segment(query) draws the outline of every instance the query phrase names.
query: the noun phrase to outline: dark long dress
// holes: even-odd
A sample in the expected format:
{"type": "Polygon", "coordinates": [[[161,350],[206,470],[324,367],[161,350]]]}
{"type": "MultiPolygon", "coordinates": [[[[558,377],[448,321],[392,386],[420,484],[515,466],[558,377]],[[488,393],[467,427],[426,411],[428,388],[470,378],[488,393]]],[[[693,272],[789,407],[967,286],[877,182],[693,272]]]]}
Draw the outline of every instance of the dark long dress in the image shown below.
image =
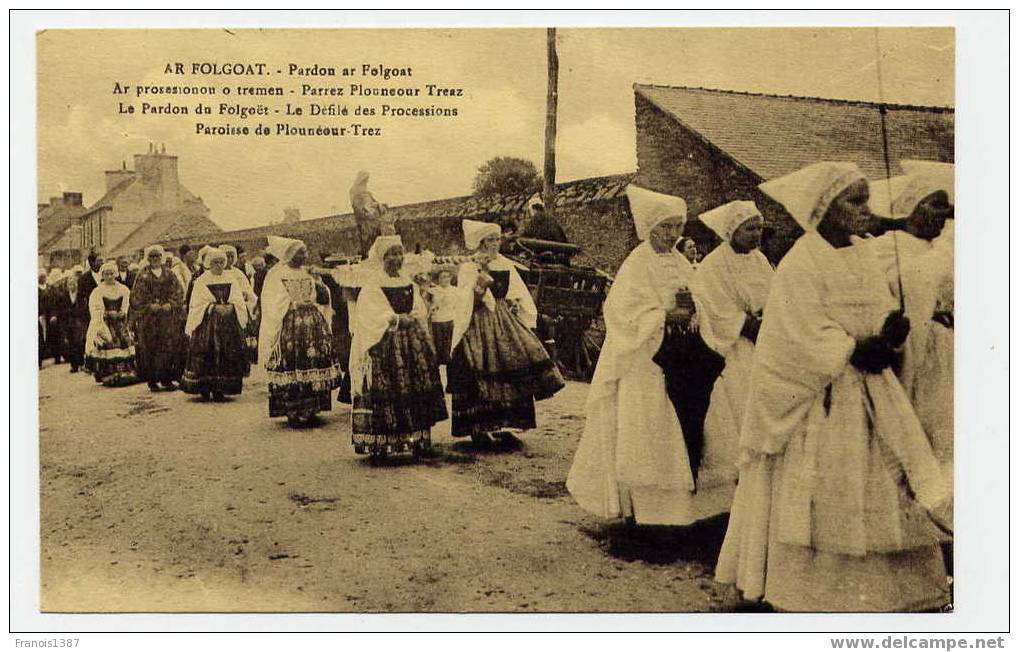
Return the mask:
{"type": "Polygon", "coordinates": [[[167,383],[180,379],[188,346],[184,335],[183,294],[180,284],[175,275],[165,270],[158,278],[148,267],[137,275],[132,293],[129,316],[136,335],[136,363],[138,375],[142,381],[153,383],[167,383]]]}
{"type": "Polygon", "coordinates": [[[241,393],[244,375],[248,372],[244,335],[237,317],[235,306],[228,302],[232,283],[221,283],[210,283],[205,285],[215,298],[215,303],[191,336],[188,357],[181,386],[186,393],[206,395],[210,394],[237,395],[241,393]]]}
{"type": "MultiPolygon", "coordinates": [[[[60,347],[60,354],[70,363],[72,371],[77,371],[83,364],[83,351],[85,334],[87,329],[87,322],[83,321],[75,310],[76,304],[72,303],[71,296],[66,284],[62,282],[53,287],[54,292],[51,301],[52,310],[57,319],[57,329],[60,339],[58,346],[60,347]]],[[[74,299],[77,300],[77,292],[74,299]]]]}
{"type": "MultiPolygon", "coordinates": [[[[436,356],[422,324],[417,319],[385,333],[381,340],[369,350],[371,361],[370,390],[353,398],[353,442],[356,454],[393,453],[430,445],[430,427],[448,417],[436,356]]],[[[381,288],[393,311],[399,315],[409,315],[413,307],[414,291],[412,285],[381,288]]]]}
{"type": "Polygon", "coordinates": [[[90,361],[85,359],[86,338],[87,330],[91,317],[89,309],[89,302],[92,292],[99,286],[90,270],[85,270],[79,277],[75,303],[72,307],[72,313],[78,326],[71,335],[73,339],[71,344],[73,351],[73,360],[80,360],[84,367],[90,371],[90,361]]]}
{"type": "Polygon", "coordinates": [[[45,294],[47,328],[46,357],[53,357],[58,364],[62,358],[66,358],[65,338],[66,320],[64,304],[70,304],[65,283],[62,281],[47,288],[45,294]]]}
{"type": "Polygon", "coordinates": [[[108,387],[118,387],[135,384],[138,380],[135,368],[135,349],[133,339],[128,326],[126,315],[122,311],[124,297],[112,298],[103,297],[104,311],[103,319],[109,331],[110,340],[99,345],[95,351],[89,354],[86,360],[97,381],[108,387]]]}
{"type": "Polygon", "coordinates": [[[350,392],[349,361],[352,338],[349,325],[349,309],[343,289],[331,275],[322,275],[322,281],[329,291],[331,304],[333,311],[331,323],[334,355],[343,375],[340,384],[340,390],[337,397],[338,402],[350,404],[350,392]]]}
{"type": "Polygon", "coordinates": [[[677,414],[684,436],[693,476],[696,482],[704,450],[704,422],[709,406],[714,383],[725,367],[725,359],[707,346],[700,333],[668,324],[659,351],[651,359],[663,369],[667,393],[677,414]]]}
{"type": "Polygon", "coordinates": [[[49,317],[50,313],[49,302],[49,298],[46,287],[39,285],[38,292],[38,318],[37,322],[38,336],[38,361],[40,368],[44,359],[50,356],[51,343],[48,341],[52,339],[49,332],[49,317]]]}
{"type": "Polygon", "coordinates": [[[453,352],[448,368],[448,390],[452,395],[452,423],[451,434],[455,437],[476,436],[505,428],[530,429],[536,426],[534,401],[549,398],[565,386],[565,382],[539,340],[511,309],[506,300],[509,287],[510,270],[492,270],[487,273],[494,279],[490,289],[495,300],[495,310],[490,310],[477,298],[470,325],[453,352]]]}

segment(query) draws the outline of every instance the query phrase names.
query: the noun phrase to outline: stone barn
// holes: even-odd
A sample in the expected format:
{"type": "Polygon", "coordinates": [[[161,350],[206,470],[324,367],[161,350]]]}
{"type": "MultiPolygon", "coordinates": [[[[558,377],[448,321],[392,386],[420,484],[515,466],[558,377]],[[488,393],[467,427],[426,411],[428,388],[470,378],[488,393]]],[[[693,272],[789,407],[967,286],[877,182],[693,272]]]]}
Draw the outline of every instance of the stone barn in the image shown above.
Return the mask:
{"type": "Polygon", "coordinates": [[[687,230],[704,252],[716,246],[718,240],[694,216],[735,199],[753,199],[766,217],[766,238],[762,249],[775,264],[802,232],[782,208],[758,190],[756,185],[821,160],[855,161],[870,179],[886,178],[881,121],[884,112],[892,176],[903,173],[897,162],[908,158],[954,162],[954,112],[952,108],[896,105],[822,98],[769,95],[699,88],[634,85],[638,172],[636,184],[658,191],[686,198],[692,218],[687,230]]]}

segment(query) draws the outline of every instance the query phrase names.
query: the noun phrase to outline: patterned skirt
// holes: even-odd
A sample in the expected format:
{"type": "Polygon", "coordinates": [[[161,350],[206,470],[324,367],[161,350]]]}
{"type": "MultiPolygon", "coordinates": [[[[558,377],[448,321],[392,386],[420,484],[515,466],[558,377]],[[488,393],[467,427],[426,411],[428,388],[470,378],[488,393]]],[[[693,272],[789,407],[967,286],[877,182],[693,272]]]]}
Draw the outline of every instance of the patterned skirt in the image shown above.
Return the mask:
{"type": "Polygon", "coordinates": [[[430,443],[430,428],[436,423],[448,418],[441,381],[435,354],[422,326],[416,322],[392,332],[387,332],[379,343],[369,351],[371,362],[370,388],[362,395],[354,397],[352,419],[353,445],[357,454],[393,453],[407,450],[417,445],[430,443]]]}
{"type": "Polygon", "coordinates": [[[122,315],[114,316],[108,315],[105,320],[111,336],[110,341],[101,344],[86,356],[86,367],[94,374],[96,381],[108,387],[120,387],[138,383],[135,364],[135,346],[126,319],[122,315]]]}
{"type": "Polygon", "coordinates": [[[283,318],[278,344],[270,354],[266,364],[268,379],[270,417],[313,414],[317,412],[332,410],[331,391],[339,386],[341,372],[334,358],[331,335],[325,319],[314,304],[305,304],[293,307],[283,318]]]}
{"type": "Polygon", "coordinates": [[[536,427],[534,401],[549,398],[565,386],[565,382],[539,340],[510,309],[504,300],[498,300],[494,312],[482,306],[475,309],[470,326],[452,354],[448,369],[448,392],[452,394],[452,436],[457,437],[473,436],[506,428],[529,429],[536,427]]]}
{"type": "Polygon", "coordinates": [[[181,385],[182,390],[190,394],[204,394],[217,393],[227,395],[236,395],[242,392],[243,378],[249,370],[244,341],[244,335],[236,317],[236,309],[230,305],[217,304],[196,329],[191,337],[187,361],[181,385]]]}

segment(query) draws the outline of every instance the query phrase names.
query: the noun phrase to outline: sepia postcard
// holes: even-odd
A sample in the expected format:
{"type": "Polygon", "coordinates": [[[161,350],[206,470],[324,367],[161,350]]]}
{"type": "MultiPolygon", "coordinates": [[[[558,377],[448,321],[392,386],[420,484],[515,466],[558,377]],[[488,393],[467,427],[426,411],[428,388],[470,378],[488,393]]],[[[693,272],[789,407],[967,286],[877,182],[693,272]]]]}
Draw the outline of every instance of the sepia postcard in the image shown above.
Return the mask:
{"type": "Polygon", "coordinates": [[[658,26],[576,26],[557,20],[525,26],[289,27],[238,20],[234,28],[44,26],[34,31],[38,433],[27,432],[38,496],[38,611],[43,614],[696,614],[715,619],[770,614],[778,628],[791,612],[853,615],[923,613],[939,628],[964,609],[954,530],[973,520],[956,501],[956,453],[973,434],[956,414],[956,381],[969,368],[955,340],[956,248],[973,222],[968,208],[955,230],[956,164],[964,136],[956,127],[961,32],[951,22],[862,20],[828,26],[746,25],[732,12],[731,26],[687,26],[673,14],[658,26]]]}

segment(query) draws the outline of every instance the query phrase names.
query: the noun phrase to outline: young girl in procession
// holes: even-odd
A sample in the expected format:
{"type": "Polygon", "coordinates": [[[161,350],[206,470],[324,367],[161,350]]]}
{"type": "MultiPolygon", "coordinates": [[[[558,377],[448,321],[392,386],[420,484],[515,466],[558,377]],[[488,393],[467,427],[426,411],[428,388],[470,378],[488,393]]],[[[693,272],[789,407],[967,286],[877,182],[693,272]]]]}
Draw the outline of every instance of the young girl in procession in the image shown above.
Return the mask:
{"type": "Polygon", "coordinates": [[[435,353],[427,331],[427,309],[414,282],[402,273],[404,250],[399,236],[378,236],[370,250],[368,264],[377,269],[363,284],[359,293],[350,358],[351,389],[353,398],[352,429],[355,452],[378,459],[390,454],[411,450],[416,455],[426,454],[430,447],[430,427],[448,417],[435,353]]]}
{"type": "Polygon", "coordinates": [[[147,383],[150,391],[171,390],[177,389],[173,383],[181,378],[187,344],[183,332],[184,320],[183,291],[178,279],[164,264],[165,253],[160,245],[152,245],[145,250],[146,267],[142,268],[137,275],[131,295],[129,317],[136,336],[137,373],[142,381],[147,383]]]}
{"type": "Polygon", "coordinates": [[[85,362],[97,381],[109,387],[115,387],[135,384],[138,380],[135,370],[135,346],[127,321],[130,299],[130,290],[116,279],[117,265],[115,261],[108,261],[101,266],[99,272],[100,281],[89,297],[88,304],[90,319],[85,338],[85,362]]]}
{"type": "Polygon", "coordinates": [[[429,288],[430,299],[429,318],[432,337],[438,358],[438,365],[449,365],[454,319],[456,312],[456,287],[452,285],[454,269],[440,268],[436,273],[436,284],[429,288]]]}
{"type": "Polygon", "coordinates": [[[457,299],[453,330],[451,359],[447,369],[448,391],[452,396],[452,436],[471,437],[476,443],[489,444],[493,438],[509,439],[507,428],[526,430],[536,427],[534,401],[551,397],[565,386],[565,382],[538,338],[531,330],[536,327],[537,309],[529,292],[512,262],[498,253],[502,237],[500,225],[464,219],[462,223],[466,247],[474,252],[474,260],[461,264],[458,273],[457,299]]]}
{"type": "Polygon", "coordinates": [[[318,300],[328,301],[328,290],[320,285],[303,267],[306,261],[307,250],[303,242],[292,239],[269,236],[269,252],[279,260],[266,275],[260,296],[261,320],[259,335],[259,359],[268,372],[269,406],[270,417],[286,416],[291,426],[309,425],[318,412],[332,410],[331,391],[340,385],[341,371],[335,359],[329,324],[317,305],[318,300]]]}
{"type": "Polygon", "coordinates": [[[748,600],[764,599],[779,610],[825,612],[932,610],[948,601],[946,570],[938,544],[941,526],[950,529],[951,494],[930,445],[892,368],[911,325],[900,311],[871,248],[854,244],[870,223],[868,183],[856,164],[824,162],[762,184],[761,190],[780,202],[805,231],[776,270],[756,348],[741,438],[741,463],[738,487],[716,572],[718,581],[735,584],[748,600]]]}
{"type": "Polygon", "coordinates": [[[204,255],[206,271],[194,279],[185,332],[190,338],[187,361],[181,385],[186,394],[199,394],[204,398],[222,402],[227,395],[239,395],[242,390],[243,379],[249,369],[245,351],[243,334],[248,318],[242,287],[234,277],[226,273],[227,255],[219,249],[209,248],[204,255]]]}
{"type": "Polygon", "coordinates": [[[760,249],[764,220],[757,206],[752,201],[733,201],[700,215],[699,219],[722,239],[722,243],[704,257],[696,273],[697,303],[699,314],[699,332],[705,343],[725,359],[724,369],[714,385],[704,424],[704,468],[720,475],[710,479],[707,473],[701,472],[699,483],[701,488],[714,481],[730,483],[736,481],[739,433],[743,418],[754,350],[774,270],[760,249]]]}
{"type": "Polygon", "coordinates": [[[585,429],[567,479],[567,488],[581,507],[604,519],[623,519],[632,524],[685,526],[727,511],[734,491],[733,482],[699,483],[714,474],[702,467],[702,450],[725,449],[703,441],[701,425],[682,415],[689,397],[670,392],[670,375],[700,377],[696,358],[685,359],[684,353],[704,345],[697,332],[698,306],[694,292],[695,273],[689,260],[675,248],[685,228],[687,207],[683,199],[630,185],[626,192],[638,238],[642,241],[621,265],[603,307],[607,336],[588,392],[585,429]],[[695,424],[689,430],[684,422],[695,424]]]}

